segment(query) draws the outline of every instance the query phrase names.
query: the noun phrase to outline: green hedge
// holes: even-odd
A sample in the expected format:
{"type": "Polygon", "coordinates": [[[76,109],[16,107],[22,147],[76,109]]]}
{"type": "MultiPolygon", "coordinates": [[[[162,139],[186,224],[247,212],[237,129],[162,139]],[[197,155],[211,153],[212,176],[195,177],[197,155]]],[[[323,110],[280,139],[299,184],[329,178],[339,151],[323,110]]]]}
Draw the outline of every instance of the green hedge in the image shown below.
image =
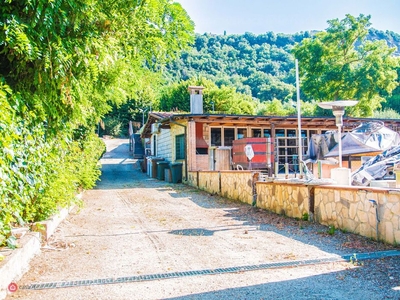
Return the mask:
{"type": "Polygon", "coordinates": [[[78,202],[76,195],[80,190],[92,188],[100,176],[98,161],[105,150],[104,142],[93,133],[88,133],[79,136],[77,140],[72,137],[58,136],[46,137],[46,128],[43,124],[39,125],[27,124],[26,120],[12,121],[0,123],[0,246],[12,245],[11,229],[14,227],[25,226],[37,221],[44,220],[61,208],[78,202]]]}

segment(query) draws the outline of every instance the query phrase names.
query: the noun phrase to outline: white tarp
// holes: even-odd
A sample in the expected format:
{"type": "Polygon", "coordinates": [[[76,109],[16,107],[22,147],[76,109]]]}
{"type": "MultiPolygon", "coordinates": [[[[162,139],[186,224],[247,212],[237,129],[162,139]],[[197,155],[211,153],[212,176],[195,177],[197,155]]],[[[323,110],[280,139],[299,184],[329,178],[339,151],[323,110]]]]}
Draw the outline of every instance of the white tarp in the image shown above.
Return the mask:
{"type": "MultiPolygon", "coordinates": [[[[384,151],[400,144],[400,137],[398,133],[386,127],[380,122],[368,122],[362,124],[352,131],[342,135],[342,156],[347,156],[357,154],[364,154],[384,151]]],[[[312,135],[309,145],[308,154],[309,159],[314,161],[332,157],[338,157],[338,138],[337,131],[329,131],[321,135],[312,135]]]]}
{"type": "MultiPolygon", "coordinates": [[[[384,126],[379,122],[368,122],[370,123],[365,123],[345,135],[342,139],[342,154],[343,156],[384,151],[400,144],[400,138],[398,133],[384,126]]],[[[336,144],[328,153],[323,156],[327,157],[337,157],[339,153],[338,144],[336,144]]]]}
{"type": "Polygon", "coordinates": [[[400,146],[397,146],[385,151],[378,155],[365,162],[359,169],[352,173],[352,185],[362,186],[366,186],[370,184],[371,180],[383,179],[387,175],[389,167],[391,170],[396,165],[400,163],[400,146]]]}

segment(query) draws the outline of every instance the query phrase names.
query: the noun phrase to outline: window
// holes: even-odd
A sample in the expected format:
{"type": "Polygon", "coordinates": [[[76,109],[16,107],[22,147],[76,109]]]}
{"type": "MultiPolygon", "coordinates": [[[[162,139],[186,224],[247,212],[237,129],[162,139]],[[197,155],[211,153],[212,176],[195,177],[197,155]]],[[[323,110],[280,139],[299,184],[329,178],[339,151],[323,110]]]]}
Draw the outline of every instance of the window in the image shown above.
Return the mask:
{"type": "Polygon", "coordinates": [[[307,151],[308,146],[308,142],[307,137],[314,131],[308,130],[301,130],[301,137],[300,141],[296,130],[292,129],[277,129],[275,132],[276,137],[275,142],[275,158],[278,163],[278,172],[283,172],[285,169],[285,163],[287,163],[289,167],[289,172],[293,172],[295,173],[299,172],[299,152],[300,150],[303,156],[307,151]],[[299,142],[301,142],[301,147],[299,147],[299,142]]]}
{"type": "Polygon", "coordinates": [[[285,137],[285,130],[283,129],[276,129],[275,132],[275,137],[285,137]]]}
{"type": "Polygon", "coordinates": [[[157,154],[157,135],[153,135],[153,155],[156,156],[157,154]]]}
{"type": "Polygon", "coordinates": [[[184,159],[185,157],[185,138],[184,134],[180,135],[177,135],[175,138],[175,143],[176,157],[177,161],[179,159],[184,159]]]}
{"type": "Polygon", "coordinates": [[[224,128],[224,146],[232,146],[233,144],[234,137],[235,131],[234,133],[234,128],[224,128]]]}
{"type": "Polygon", "coordinates": [[[239,139],[246,138],[247,136],[247,128],[237,128],[237,139],[239,139]]]}
{"type": "Polygon", "coordinates": [[[265,138],[267,138],[271,137],[271,129],[264,129],[263,132],[265,138]]]}
{"type": "Polygon", "coordinates": [[[256,138],[261,137],[261,129],[252,129],[252,137],[258,137],[256,138]]]}
{"type": "Polygon", "coordinates": [[[221,128],[211,128],[211,145],[214,146],[221,146],[221,128]]]}

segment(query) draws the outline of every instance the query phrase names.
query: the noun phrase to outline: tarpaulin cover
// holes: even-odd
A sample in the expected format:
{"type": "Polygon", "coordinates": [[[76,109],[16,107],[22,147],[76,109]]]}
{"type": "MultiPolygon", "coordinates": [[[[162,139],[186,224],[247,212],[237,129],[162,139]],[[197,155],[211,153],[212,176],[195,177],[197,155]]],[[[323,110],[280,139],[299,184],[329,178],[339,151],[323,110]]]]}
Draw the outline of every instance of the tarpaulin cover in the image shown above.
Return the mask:
{"type": "MultiPolygon", "coordinates": [[[[400,144],[400,138],[399,134],[386,127],[380,122],[368,122],[362,124],[350,132],[343,134],[342,139],[342,156],[347,156],[351,155],[378,152],[384,151],[400,144]]],[[[338,136],[337,131],[329,131],[321,135],[312,135],[309,145],[308,154],[309,159],[314,160],[322,160],[329,157],[336,157],[339,155],[338,146],[338,136]]]]}
{"type": "Polygon", "coordinates": [[[337,144],[337,132],[331,131],[327,131],[326,133],[322,134],[313,134],[310,139],[307,154],[308,159],[314,162],[315,161],[320,160],[324,160],[324,156],[337,144]]]}
{"type": "MultiPolygon", "coordinates": [[[[346,156],[350,155],[384,151],[400,144],[400,138],[398,133],[384,126],[379,122],[367,122],[369,123],[364,123],[350,132],[345,134],[342,140],[342,155],[346,156]]],[[[323,156],[327,157],[337,157],[339,154],[338,144],[336,144],[328,153],[323,156]]]]}
{"type": "Polygon", "coordinates": [[[371,180],[383,179],[388,173],[388,169],[391,168],[400,163],[400,146],[397,146],[385,151],[378,155],[365,162],[359,169],[352,173],[352,185],[362,186],[366,186],[370,184],[371,180]]]}

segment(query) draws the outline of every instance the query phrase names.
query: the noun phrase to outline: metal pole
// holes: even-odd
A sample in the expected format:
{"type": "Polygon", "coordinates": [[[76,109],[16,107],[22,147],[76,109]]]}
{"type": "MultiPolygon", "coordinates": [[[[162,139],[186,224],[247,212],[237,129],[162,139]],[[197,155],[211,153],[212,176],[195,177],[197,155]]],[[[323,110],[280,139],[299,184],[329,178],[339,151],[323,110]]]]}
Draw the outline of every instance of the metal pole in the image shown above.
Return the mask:
{"type": "Polygon", "coordinates": [[[295,62],[296,72],[296,78],[297,98],[297,103],[298,133],[298,162],[300,174],[300,178],[302,178],[303,173],[302,164],[303,159],[302,156],[302,141],[301,120],[301,110],[300,97],[299,76],[299,72],[298,61],[296,58],[295,62]]]}
{"type": "Polygon", "coordinates": [[[339,156],[339,168],[342,168],[342,149],[341,132],[341,127],[340,125],[336,126],[338,127],[338,140],[339,156]]]}

